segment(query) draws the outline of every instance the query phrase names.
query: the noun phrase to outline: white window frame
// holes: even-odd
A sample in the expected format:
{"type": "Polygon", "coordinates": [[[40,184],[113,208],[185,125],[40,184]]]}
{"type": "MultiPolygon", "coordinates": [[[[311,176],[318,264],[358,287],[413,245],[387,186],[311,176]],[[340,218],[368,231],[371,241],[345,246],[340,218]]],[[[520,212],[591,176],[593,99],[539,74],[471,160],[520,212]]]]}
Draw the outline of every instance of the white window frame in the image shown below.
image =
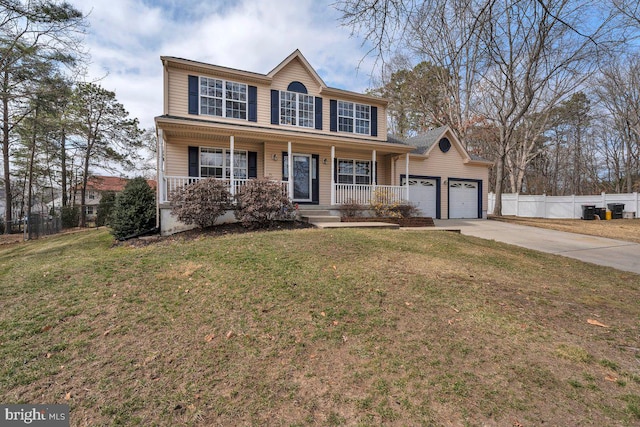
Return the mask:
{"type": "MultiPolygon", "coordinates": [[[[231,152],[230,149],[215,147],[199,147],[199,175],[201,178],[212,177],[219,179],[230,179],[230,169],[229,165],[231,152]],[[217,164],[203,164],[203,153],[219,154],[222,159],[221,165],[217,164]],[[216,174],[212,175],[206,174],[203,175],[203,168],[220,169],[221,171],[220,177],[216,174]]],[[[234,152],[234,179],[248,179],[248,150],[236,150],[234,152]]]]}
{"type": "Polygon", "coordinates": [[[337,184],[344,184],[371,185],[372,181],[372,160],[346,159],[339,158],[337,161],[337,184]],[[358,174],[358,164],[367,164],[368,174],[358,174]],[[341,163],[349,163],[351,171],[347,173],[341,173],[341,163]],[[346,181],[340,177],[349,177],[348,182],[342,182],[346,181]]]}
{"type": "Polygon", "coordinates": [[[214,78],[210,77],[200,76],[198,84],[198,110],[200,115],[216,117],[231,118],[248,121],[248,85],[243,83],[214,78]],[[216,99],[220,101],[220,106],[203,106],[203,99],[210,100],[215,103],[216,99]],[[205,86],[205,88],[213,89],[213,93],[203,93],[203,83],[214,83],[214,87],[205,86]],[[207,108],[220,109],[220,114],[210,114],[207,108]],[[217,83],[220,83],[220,88],[217,87],[217,83]]]}
{"type": "Polygon", "coordinates": [[[302,93],[287,91],[280,91],[279,97],[280,101],[280,125],[287,125],[315,129],[315,100],[314,96],[302,93]]]}
{"type": "Polygon", "coordinates": [[[339,99],[337,107],[337,123],[338,131],[362,135],[371,135],[371,106],[366,104],[361,104],[349,101],[340,101],[339,99]]]}

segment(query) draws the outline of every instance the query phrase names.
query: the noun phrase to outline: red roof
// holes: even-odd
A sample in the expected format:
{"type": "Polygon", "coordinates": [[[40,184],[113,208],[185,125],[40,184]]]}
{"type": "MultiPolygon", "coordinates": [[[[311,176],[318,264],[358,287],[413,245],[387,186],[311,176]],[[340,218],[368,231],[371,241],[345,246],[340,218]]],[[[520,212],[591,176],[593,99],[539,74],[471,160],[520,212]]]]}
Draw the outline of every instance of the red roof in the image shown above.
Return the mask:
{"type": "MultiPolygon", "coordinates": [[[[96,191],[110,191],[119,192],[123,190],[125,186],[129,179],[125,178],[108,176],[90,176],[87,182],[87,190],[96,191]]],[[[147,182],[151,188],[155,189],[157,185],[156,180],[147,180],[147,182]]],[[[79,184],[78,188],[79,190],[81,186],[79,184]]]]}

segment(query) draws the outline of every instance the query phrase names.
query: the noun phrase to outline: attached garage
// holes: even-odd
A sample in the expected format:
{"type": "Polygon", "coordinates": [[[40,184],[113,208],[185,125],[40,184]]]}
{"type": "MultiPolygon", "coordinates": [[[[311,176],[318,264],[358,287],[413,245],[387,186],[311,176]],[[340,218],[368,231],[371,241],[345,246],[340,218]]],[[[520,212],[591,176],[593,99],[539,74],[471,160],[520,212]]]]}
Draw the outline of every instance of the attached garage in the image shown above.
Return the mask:
{"type": "MultiPolygon", "coordinates": [[[[469,154],[450,129],[445,126],[408,139],[403,142],[416,147],[409,155],[409,201],[417,206],[422,215],[440,219],[486,218],[488,200],[488,172],[493,163],[477,156],[469,154]]],[[[399,172],[398,179],[401,185],[405,185],[405,176],[402,172],[403,161],[408,160],[403,156],[397,158],[396,170],[399,172]]]]}
{"type": "Polygon", "coordinates": [[[449,213],[448,217],[451,219],[461,219],[482,218],[482,195],[482,182],[470,180],[459,180],[451,178],[448,180],[449,184],[448,194],[449,204],[449,213]]]}

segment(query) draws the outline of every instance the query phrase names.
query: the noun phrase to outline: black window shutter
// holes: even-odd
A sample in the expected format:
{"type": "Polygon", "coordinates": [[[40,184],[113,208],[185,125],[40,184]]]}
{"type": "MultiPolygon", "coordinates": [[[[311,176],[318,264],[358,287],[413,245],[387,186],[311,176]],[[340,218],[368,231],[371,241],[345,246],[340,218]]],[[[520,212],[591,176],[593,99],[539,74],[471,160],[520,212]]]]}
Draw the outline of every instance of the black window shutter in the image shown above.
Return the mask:
{"type": "Polygon", "coordinates": [[[253,86],[248,86],[248,121],[253,122],[257,122],[257,87],[253,86]]]}
{"type": "Polygon", "coordinates": [[[188,75],[188,114],[199,114],[198,108],[199,78],[196,76],[188,75]]]}
{"type": "Polygon", "coordinates": [[[312,157],[313,166],[312,167],[315,171],[315,175],[312,176],[312,204],[319,204],[319,169],[318,171],[319,165],[319,155],[313,154],[312,157]]]}
{"type": "Polygon", "coordinates": [[[257,152],[253,152],[249,151],[248,154],[248,178],[257,178],[257,152]]]}
{"type": "Polygon", "coordinates": [[[271,124],[279,124],[279,91],[277,90],[271,90],[271,124]]]}
{"type": "Polygon", "coordinates": [[[199,148],[190,146],[188,148],[188,172],[190,177],[199,177],[199,148]]]}
{"type": "Polygon", "coordinates": [[[334,183],[338,183],[338,159],[336,158],[334,158],[334,183]]]}
{"type": "Polygon", "coordinates": [[[378,136],[378,118],[377,116],[378,108],[372,105],[371,110],[371,128],[370,132],[371,136],[378,136]]]}
{"type": "Polygon", "coordinates": [[[315,97],[315,129],[318,130],[322,130],[322,126],[323,126],[322,122],[323,118],[322,109],[322,105],[323,105],[321,97],[315,97]]]}
{"type": "Polygon", "coordinates": [[[330,131],[333,132],[337,132],[337,100],[330,100],[330,131]]]}

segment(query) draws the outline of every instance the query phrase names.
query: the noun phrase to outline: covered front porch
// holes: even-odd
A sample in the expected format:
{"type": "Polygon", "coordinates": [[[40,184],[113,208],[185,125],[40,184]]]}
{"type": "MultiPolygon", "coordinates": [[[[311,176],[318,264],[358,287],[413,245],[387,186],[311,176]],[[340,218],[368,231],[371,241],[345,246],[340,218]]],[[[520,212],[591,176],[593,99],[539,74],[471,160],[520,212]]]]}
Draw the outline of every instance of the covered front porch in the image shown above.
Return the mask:
{"type": "Polygon", "coordinates": [[[409,182],[394,182],[394,177],[409,173],[408,147],[385,143],[370,144],[350,141],[340,144],[331,141],[327,144],[316,136],[312,138],[300,136],[294,140],[284,141],[282,137],[269,136],[258,139],[255,135],[247,136],[240,133],[236,134],[194,139],[189,135],[159,129],[159,159],[165,159],[158,164],[158,200],[160,205],[167,205],[176,190],[203,179],[212,177],[225,182],[231,194],[235,194],[251,179],[263,178],[281,182],[285,192],[292,201],[301,205],[308,204],[338,206],[346,203],[369,204],[375,196],[391,203],[409,200],[409,182]]]}

